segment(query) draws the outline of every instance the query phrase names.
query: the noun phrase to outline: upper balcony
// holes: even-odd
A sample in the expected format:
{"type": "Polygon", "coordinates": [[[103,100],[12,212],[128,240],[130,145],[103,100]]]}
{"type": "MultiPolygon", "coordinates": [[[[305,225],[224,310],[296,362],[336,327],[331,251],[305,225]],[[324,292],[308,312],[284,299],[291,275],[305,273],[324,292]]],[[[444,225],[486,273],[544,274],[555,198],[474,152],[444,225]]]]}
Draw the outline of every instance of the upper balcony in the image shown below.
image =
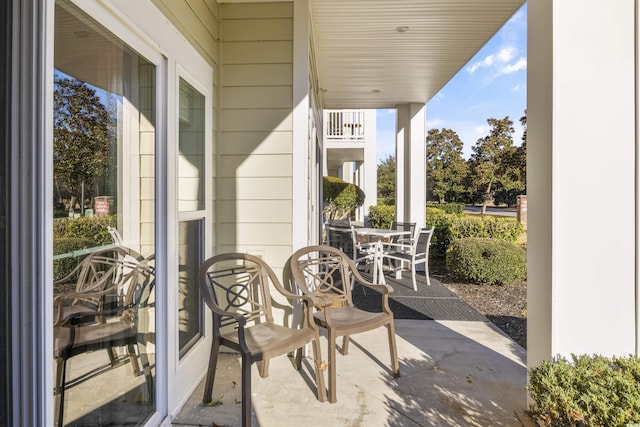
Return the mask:
{"type": "Polygon", "coordinates": [[[348,141],[365,142],[365,111],[361,110],[324,110],[324,140],[335,142],[348,141]]]}

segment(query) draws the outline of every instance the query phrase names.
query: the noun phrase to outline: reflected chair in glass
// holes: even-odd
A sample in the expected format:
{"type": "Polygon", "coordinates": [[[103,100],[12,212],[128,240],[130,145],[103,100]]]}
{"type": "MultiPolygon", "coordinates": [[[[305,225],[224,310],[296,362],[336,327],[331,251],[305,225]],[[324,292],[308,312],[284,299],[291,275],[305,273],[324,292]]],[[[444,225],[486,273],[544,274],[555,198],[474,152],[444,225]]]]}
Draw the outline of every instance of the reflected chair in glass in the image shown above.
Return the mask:
{"type": "Polygon", "coordinates": [[[322,302],[313,315],[317,325],[328,331],[329,384],[329,401],[333,403],[337,401],[336,382],[336,339],[343,335],[342,355],[348,354],[349,336],[384,326],[388,329],[388,336],[391,366],[391,372],[394,377],[399,377],[399,370],[393,314],[388,305],[388,294],[394,290],[388,285],[370,283],[362,277],[352,259],[341,250],[327,245],[302,247],[289,258],[283,273],[285,285],[298,290],[303,294],[319,298],[322,302]],[[381,294],[382,312],[369,312],[356,308],[352,302],[351,285],[352,281],[381,294]]]}
{"type": "Polygon", "coordinates": [[[417,264],[424,264],[425,273],[427,285],[430,285],[430,281],[428,267],[428,262],[430,241],[434,230],[434,226],[429,229],[419,229],[417,233],[417,237],[414,242],[409,244],[397,243],[384,243],[381,256],[384,259],[403,262],[408,262],[412,277],[412,283],[414,291],[417,291],[416,268],[417,264]]]}
{"type": "MultiPolygon", "coordinates": [[[[94,292],[93,298],[106,300],[99,310],[73,313],[54,327],[54,356],[57,362],[55,391],[58,398],[58,425],[62,426],[64,418],[64,402],[66,382],[67,361],[74,356],[101,349],[106,349],[114,365],[113,352],[114,347],[127,346],[130,361],[135,375],[140,375],[141,371],[137,358],[140,357],[149,395],[153,397],[153,381],[150,364],[145,350],[140,347],[146,344],[146,332],[139,328],[140,323],[147,322],[139,316],[141,308],[147,308],[149,298],[153,290],[154,282],[153,270],[149,267],[145,258],[129,248],[119,246],[94,253],[83,262],[90,263],[94,270],[104,272],[99,278],[109,278],[102,290],[94,292]]],[[[77,294],[68,294],[69,299],[75,299],[77,294]]],[[[58,302],[63,303],[63,295],[58,302]]]]}
{"type": "MultiPolygon", "coordinates": [[[[198,280],[202,296],[213,315],[213,338],[203,400],[206,404],[211,401],[219,350],[223,345],[240,353],[242,361],[242,426],[251,425],[251,365],[256,362],[261,362],[258,367],[261,377],[268,377],[268,362],[271,358],[293,352],[312,342],[318,401],[326,401],[326,391],[321,367],[319,335],[318,330],[311,318],[311,312],[315,304],[314,298],[306,296],[296,295],[286,290],[268,264],[258,257],[243,253],[228,253],[215,256],[205,261],[199,269],[198,280]],[[272,289],[293,302],[301,302],[303,313],[301,325],[284,326],[276,324],[272,311],[272,289]]],[[[296,369],[301,369],[301,354],[299,350],[294,361],[296,369]]]]}

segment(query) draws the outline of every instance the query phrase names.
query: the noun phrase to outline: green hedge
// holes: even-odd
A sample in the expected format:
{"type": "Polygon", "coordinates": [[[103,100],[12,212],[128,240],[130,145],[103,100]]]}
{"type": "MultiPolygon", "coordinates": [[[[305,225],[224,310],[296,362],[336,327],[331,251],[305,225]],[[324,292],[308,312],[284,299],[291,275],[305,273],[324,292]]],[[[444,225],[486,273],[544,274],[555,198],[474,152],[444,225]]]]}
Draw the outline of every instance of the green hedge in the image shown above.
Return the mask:
{"type": "Polygon", "coordinates": [[[526,279],[527,267],[527,259],[526,252],[514,244],[505,240],[472,237],[454,240],[447,251],[446,258],[447,269],[454,278],[463,282],[490,285],[509,285],[526,279]]]}
{"type": "Polygon", "coordinates": [[[491,216],[484,216],[457,214],[447,214],[442,210],[431,207],[427,207],[426,212],[426,227],[435,226],[430,249],[430,255],[434,257],[444,257],[449,246],[453,240],[458,239],[472,237],[483,237],[504,240],[515,243],[524,231],[523,226],[516,219],[510,218],[503,218],[491,216]]]}
{"type": "Polygon", "coordinates": [[[98,245],[112,243],[112,239],[108,231],[108,226],[117,227],[117,215],[109,215],[111,216],[94,217],[63,218],[55,219],[53,224],[54,232],[54,240],[57,238],[70,237],[83,238],[92,239],[98,245]]]}
{"type": "MultiPolygon", "coordinates": [[[[53,224],[54,234],[54,256],[74,251],[114,243],[106,227],[111,226],[115,228],[117,225],[117,215],[98,217],[60,218],[54,220],[53,224]]],[[[54,278],[57,280],[63,278],[71,272],[82,259],[70,257],[54,260],[53,264],[54,272],[54,278]]]]}
{"type": "Polygon", "coordinates": [[[443,203],[431,202],[427,202],[427,208],[434,208],[442,210],[447,213],[462,214],[465,206],[464,203],[455,203],[451,202],[443,203]]]}
{"type": "Polygon", "coordinates": [[[597,355],[571,355],[571,361],[560,357],[553,361],[543,361],[538,367],[531,369],[528,390],[534,403],[530,407],[530,413],[533,418],[547,425],[560,426],[599,426],[616,427],[640,425],[640,359],[636,356],[610,358],[597,355]]]}
{"type": "MultiPolygon", "coordinates": [[[[61,237],[54,240],[54,256],[83,249],[87,249],[95,245],[93,239],[78,237],[61,237]]],[[[53,275],[55,281],[63,278],[70,274],[73,270],[84,258],[84,257],[69,257],[58,259],[53,261],[53,275]]]]}
{"type": "Polygon", "coordinates": [[[386,229],[390,228],[391,224],[395,217],[395,206],[383,205],[379,204],[378,206],[369,206],[369,223],[371,227],[376,228],[382,229],[386,229]]]}

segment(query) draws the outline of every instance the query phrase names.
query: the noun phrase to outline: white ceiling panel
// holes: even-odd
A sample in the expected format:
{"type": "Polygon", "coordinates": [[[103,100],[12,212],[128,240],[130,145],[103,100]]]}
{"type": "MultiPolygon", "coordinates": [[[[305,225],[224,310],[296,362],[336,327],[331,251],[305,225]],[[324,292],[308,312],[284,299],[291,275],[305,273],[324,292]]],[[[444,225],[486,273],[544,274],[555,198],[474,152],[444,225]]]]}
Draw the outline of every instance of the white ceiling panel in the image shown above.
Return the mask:
{"type": "Polygon", "coordinates": [[[523,4],[524,0],[311,0],[313,36],[323,108],[391,108],[402,103],[425,103],[445,85],[523,4]],[[397,31],[403,27],[407,28],[405,32],[397,31]]]}

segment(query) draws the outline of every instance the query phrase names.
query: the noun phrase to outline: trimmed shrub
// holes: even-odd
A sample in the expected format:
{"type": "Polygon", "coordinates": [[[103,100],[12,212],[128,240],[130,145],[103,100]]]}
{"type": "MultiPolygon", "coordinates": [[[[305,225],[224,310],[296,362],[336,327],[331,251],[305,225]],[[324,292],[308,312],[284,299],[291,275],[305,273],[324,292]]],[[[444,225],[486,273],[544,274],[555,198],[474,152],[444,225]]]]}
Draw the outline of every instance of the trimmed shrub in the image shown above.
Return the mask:
{"type": "MultiPolygon", "coordinates": [[[[93,239],[78,237],[62,237],[55,239],[54,245],[54,256],[59,255],[78,250],[89,248],[96,245],[93,239]]],[[[55,281],[63,278],[70,274],[73,270],[84,258],[84,257],[69,257],[58,259],[53,261],[53,275],[55,281]]]]}
{"type": "Polygon", "coordinates": [[[54,219],[54,238],[71,237],[93,239],[95,245],[99,245],[112,243],[112,239],[108,232],[108,226],[117,227],[117,215],[110,215],[112,216],[94,217],[64,218],[54,219]]]}
{"type": "Polygon", "coordinates": [[[516,219],[510,218],[502,218],[490,216],[483,216],[459,214],[448,214],[439,209],[431,207],[427,207],[426,212],[426,227],[435,226],[434,233],[431,243],[430,254],[433,257],[445,257],[447,249],[452,241],[456,239],[472,237],[482,237],[505,240],[515,243],[524,231],[523,226],[516,219]]]}
{"type": "Polygon", "coordinates": [[[462,214],[465,206],[464,203],[457,203],[451,202],[443,203],[431,202],[427,202],[427,208],[434,208],[442,210],[447,213],[462,214]]]}
{"type": "MultiPolygon", "coordinates": [[[[112,243],[114,243],[107,229],[108,226],[117,227],[117,215],[98,217],[60,218],[54,220],[53,224],[54,234],[54,255],[58,255],[74,251],[112,243]]],[[[71,272],[80,261],[81,263],[82,258],[63,258],[54,261],[54,278],[57,280],[63,278],[71,272]]]]}
{"type": "Polygon", "coordinates": [[[337,177],[325,176],[323,179],[323,200],[325,203],[325,210],[328,210],[332,213],[338,213],[331,217],[338,217],[342,216],[341,214],[347,215],[354,211],[364,203],[365,193],[359,187],[354,184],[349,183],[337,177]]]}
{"type": "Polygon", "coordinates": [[[378,205],[369,207],[369,222],[372,228],[386,229],[390,228],[391,224],[395,217],[395,206],[382,205],[378,205]]]}
{"type": "Polygon", "coordinates": [[[449,272],[455,279],[468,283],[492,285],[508,285],[526,279],[527,263],[526,252],[514,244],[504,240],[485,238],[464,238],[455,240],[451,243],[446,255],[446,264],[449,272]]]}
{"type": "Polygon", "coordinates": [[[561,357],[553,361],[543,361],[538,367],[531,369],[528,390],[534,403],[530,407],[530,413],[533,418],[547,425],[558,426],[598,426],[617,427],[637,425],[640,421],[640,359],[636,356],[610,358],[597,355],[582,355],[578,356],[571,354],[571,361],[561,357]]]}
{"type": "Polygon", "coordinates": [[[442,210],[431,207],[426,207],[426,227],[429,228],[433,226],[434,230],[431,241],[429,252],[430,257],[439,258],[445,257],[447,249],[453,238],[452,236],[451,229],[453,222],[456,218],[456,215],[448,214],[442,210]]]}
{"type": "Polygon", "coordinates": [[[452,222],[452,238],[481,237],[499,239],[516,242],[518,238],[524,231],[523,225],[513,218],[504,218],[489,216],[462,215],[452,222]]]}

